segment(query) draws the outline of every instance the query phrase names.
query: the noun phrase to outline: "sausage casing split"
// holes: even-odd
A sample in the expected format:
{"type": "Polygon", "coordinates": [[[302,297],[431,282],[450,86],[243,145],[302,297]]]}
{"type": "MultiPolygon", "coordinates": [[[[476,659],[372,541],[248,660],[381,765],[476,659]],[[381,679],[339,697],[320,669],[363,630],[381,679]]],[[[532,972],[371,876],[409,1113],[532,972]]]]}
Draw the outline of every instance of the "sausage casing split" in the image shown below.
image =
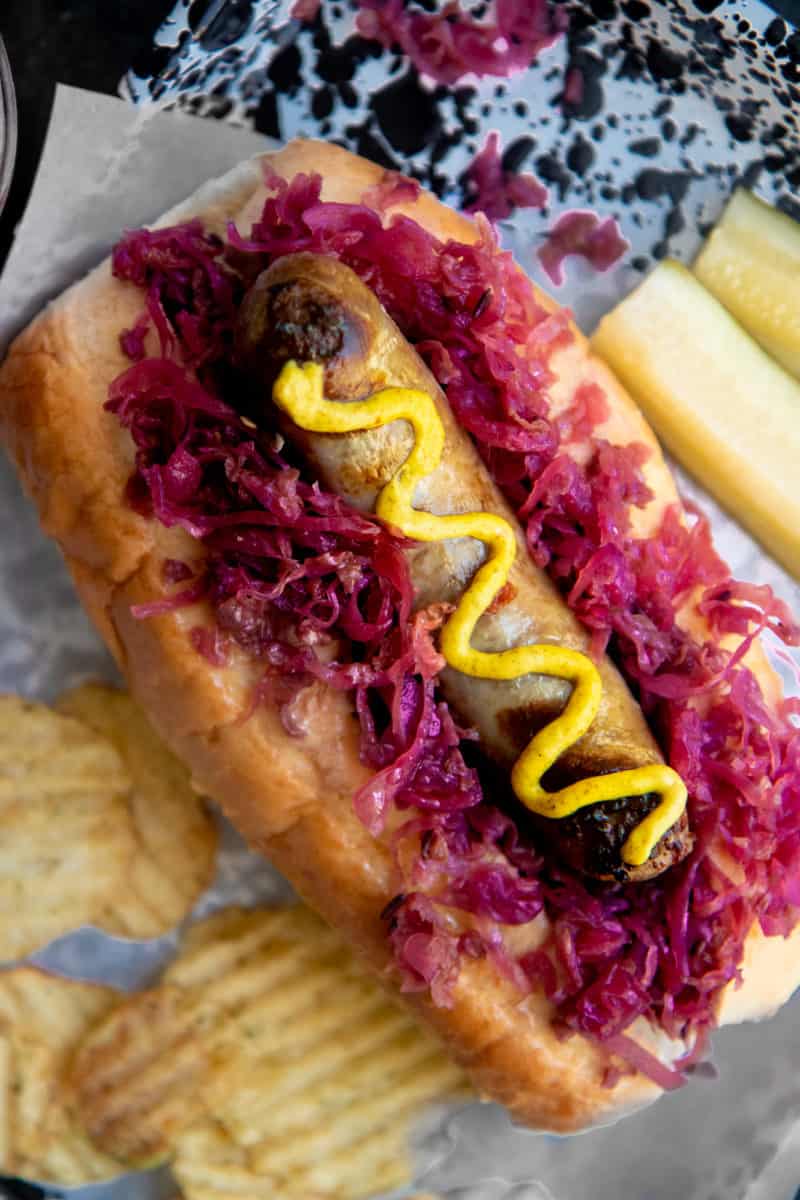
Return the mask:
{"type": "MultiPolygon", "coordinates": [[[[286,360],[315,361],[325,366],[325,397],[342,402],[363,399],[387,385],[417,389],[432,395],[445,430],[445,449],[439,466],[416,487],[414,506],[438,515],[483,511],[503,516],[517,532],[518,553],[504,592],[478,622],[472,644],[487,653],[544,641],[587,653],[589,638],[546,574],[532,563],[519,525],[480,458],[469,436],[459,427],[436,381],[370,291],[349,268],[329,257],[297,253],[278,260],[256,280],[244,299],[238,320],[236,358],[247,385],[249,417],[272,425],[279,418],[283,433],[298,447],[320,482],[362,511],[372,512],[379,492],[393,477],[411,451],[413,432],[404,420],[374,430],[345,434],[311,434],[279,415],[271,403],[271,388],[286,360]]],[[[460,718],[478,731],[483,749],[501,768],[510,769],[533,735],[564,709],[571,686],[561,679],[530,674],[511,681],[477,679],[446,666],[439,677],[443,693],[460,718]]],[[[656,875],[684,857],[692,847],[686,814],[663,836],[643,866],[624,865],[619,852],[629,832],[656,804],[652,795],[590,806],[563,820],[530,817],[565,861],[598,878],[642,880],[656,875]]],[[[602,705],[589,731],[564,754],[553,770],[555,787],[589,776],[664,761],[642,713],[613,664],[605,656],[598,665],[603,685],[602,705]]],[[[418,609],[435,602],[456,603],[485,557],[485,547],[473,538],[414,544],[406,551],[418,609]]]]}

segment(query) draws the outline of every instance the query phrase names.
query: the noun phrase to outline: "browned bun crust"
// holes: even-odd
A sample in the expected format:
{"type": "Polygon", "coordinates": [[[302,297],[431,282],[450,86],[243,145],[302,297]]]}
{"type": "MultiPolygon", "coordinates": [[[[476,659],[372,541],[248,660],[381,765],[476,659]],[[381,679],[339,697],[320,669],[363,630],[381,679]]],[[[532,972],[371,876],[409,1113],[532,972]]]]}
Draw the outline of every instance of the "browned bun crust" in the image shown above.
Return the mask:
{"type": "MultiPolygon", "coordinates": [[[[380,911],[397,890],[390,855],[361,825],[352,808],[352,792],[367,775],[358,758],[356,724],[347,697],[316,684],[308,692],[308,735],[292,739],[268,702],[248,718],[254,670],[245,658],[214,668],[192,650],[186,630],[211,616],[202,606],[139,622],[131,617],[130,605],[163,595],[162,564],[167,557],[193,557],[195,546],[189,536],[138,516],[125,505],[124,488],[133,463],[131,441],[103,406],[110,381],[127,365],[118,346],[119,331],[132,325],[142,306],[138,290],[113,279],[107,261],[47,309],[17,338],[0,373],[0,431],[41,516],[43,528],[59,542],[83,602],[137,695],[172,748],[190,765],[198,787],[215,797],[241,831],[283,871],[306,900],[350,939],[388,982],[393,982],[380,911]]],[[[439,1033],[485,1095],[507,1105],[515,1118],[534,1127],[567,1132],[610,1120],[660,1094],[642,1075],[624,1076],[612,1090],[601,1084],[607,1059],[595,1045],[580,1037],[559,1041],[549,1024],[550,1006],[540,994],[524,998],[488,961],[464,960],[452,1009],[435,1008],[423,994],[404,998],[439,1033]]],[[[676,500],[675,486],[654,438],[633,402],[578,337],[559,359],[555,403],[566,404],[579,380],[599,380],[613,408],[603,434],[617,442],[642,441],[653,449],[646,473],[655,498],[641,520],[655,526],[664,507],[676,500]]],[[[354,202],[382,177],[381,169],[338,148],[318,143],[296,142],[264,159],[285,178],[299,171],[320,171],[326,198],[354,202]]],[[[245,229],[263,202],[261,164],[255,159],[208,186],[158,223],[167,224],[196,215],[219,234],[231,218],[245,229]]],[[[770,964],[753,972],[731,1000],[739,1018],[771,1010],[787,998],[800,977],[800,937],[783,942],[754,937],[752,951],[769,950],[770,964]]],[[[441,237],[475,238],[475,226],[425,194],[404,209],[441,237]]],[[[670,1049],[661,1035],[643,1026],[634,1035],[668,1060],[670,1049]]],[[[753,664],[769,689],[775,688],[762,657],[753,664]]]]}

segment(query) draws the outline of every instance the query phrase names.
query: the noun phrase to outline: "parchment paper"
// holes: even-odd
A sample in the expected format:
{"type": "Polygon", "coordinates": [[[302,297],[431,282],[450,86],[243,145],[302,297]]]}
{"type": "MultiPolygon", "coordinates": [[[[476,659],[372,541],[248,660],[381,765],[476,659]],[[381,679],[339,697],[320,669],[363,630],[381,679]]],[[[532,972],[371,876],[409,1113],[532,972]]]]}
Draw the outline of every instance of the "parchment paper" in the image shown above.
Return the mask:
{"type": "MultiPolygon", "coordinates": [[[[473,1105],[419,1134],[420,1183],[455,1200],[695,1200],[791,1200],[800,1178],[800,1004],[793,1002],[772,1022],[722,1032],[715,1041],[719,1080],[701,1080],[615,1127],[567,1140],[515,1130],[496,1106],[473,1105]]],[[[267,142],[246,130],[173,114],[148,115],[114,99],[62,87],[57,91],[50,133],[31,199],[0,284],[0,348],[39,306],[103,257],[122,227],[144,223],[267,142]]],[[[3,514],[0,547],[0,688],[46,699],[88,676],[114,678],[114,668],[78,605],[56,550],[43,536],[6,460],[0,461],[0,504],[3,514]]],[[[174,950],[175,935],[149,943],[131,943],[84,929],[38,954],[37,961],[85,978],[100,978],[130,989],[148,981],[174,950]]],[[[253,903],[286,894],[286,883],[225,828],[217,881],[198,906],[198,913],[228,903],[253,903]]],[[[710,512],[718,545],[741,577],[769,583],[799,611],[800,588],[701,492],[681,476],[682,486],[710,512]]],[[[81,1195],[139,1200],[167,1193],[164,1175],[127,1177],[114,1186],[81,1190],[81,1195]]],[[[791,669],[779,663],[789,687],[796,691],[791,669]]]]}

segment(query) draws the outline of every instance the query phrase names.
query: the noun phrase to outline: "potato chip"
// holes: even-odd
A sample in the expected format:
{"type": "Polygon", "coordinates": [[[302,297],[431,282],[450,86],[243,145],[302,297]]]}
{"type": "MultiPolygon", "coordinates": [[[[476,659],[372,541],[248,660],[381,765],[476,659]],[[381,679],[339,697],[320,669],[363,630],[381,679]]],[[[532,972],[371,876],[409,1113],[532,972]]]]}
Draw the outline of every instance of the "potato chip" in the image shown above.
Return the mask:
{"type": "Polygon", "coordinates": [[[130,805],[137,845],[126,887],[118,890],[99,922],[105,930],[136,938],[158,937],[183,919],[213,878],[217,841],[216,827],[190,782],[189,772],[156,735],[144,714],[127,693],[101,684],[86,684],[63,695],[57,703],[58,710],[77,719],[108,740],[119,753],[133,781],[130,805]]]}
{"type": "Polygon", "coordinates": [[[111,988],[69,980],[32,967],[22,967],[0,972],[0,1172],[65,1185],[76,1185],[111,1178],[121,1173],[125,1168],[95,1146],[74,1119],[65,1101],[64,1076],[76,1044],[92,1025],[112,1007],[119,995],[111,988]]]}
{"type": "Polygon", "coordinates": [[[132,1167],[150,1167],[168,1161],[174,1139],[188,1126],[206,1114],[197,1088],[208,1065],[206,1049],[192,1012],[187,1011],[185,995],[175,988],[157,988],[124,1001],[80,1046],[75,1058],[70,1081],[79,1118],[96,1144],[132,1167]]]}
{"type": "Polygon", "coordinates": [[[163,935],[186,915],[213,875],[216,841],[215,827],[191,787],[187,772],[159,741],[130,697],[113,689],[91,684],[63,697],[61,714],[14,696],[0,696],[0,959],[15,959],[84,924],[94,924],[113,933],[145,938],[163,935]]]}
{"type": "MultiPolygon", "coordinates": [[[[194,1128],[179,1139],[171,1171],[181,1187],[184,1200],[287,1200],[287,1195],[294,1195],[277,1189],[272,1178],[254,1173],[248,1166],[246,1155],[218,1124],[209,1121],[194,1128]]],[[[330,1200],[330,1196],[306,1190],[303,1200],[330,1200]]]]}
{"type": "Polygon", "coordinates": [[[128,803],[132,785],[129,773],[116,749],[103,737],[76,720],[14,696],[0,696],[0,958],[16,959],[75,927],[99,920],[127,877],[138,847],[128,803]]]}
{"type": "Polygon", "coordinates": [[[149,1165],[167,1158],[175,1137],[207,1111],[200,1085],[212,1073],[214,1052],[227,1037],[226,1020],[251,996],[279,986],[326,942],[338,950],[340,943],[303,908],[267,912],[228,910],[190,928],[180,956],[163,975],[161,986],[124,1002],[86,1041],[76,1057],[73,1078],[83,1121],[98,1144],[132,1165],[149,1165]]]}
{"type": "MultiPolygon", "coordinates": [[[[178,1139],[171,1167],[172,1173],[180,1187],[184,1200],[281,1200],[271,1179],[258,1176],[248,1169],[246,1155],[216,1122],[205,1121],[186,1132],[178,1139]]],[[[319,1200],[310,1194],[305,1200],[319,1200]]]]}
{"type": "Polygon", "coordinates": [[[179,957],[165,972],[160,987],[124,1003],[89,1034],[76,1055],[72,1077],[78,1109],[92,1137],[107,1152],[134,1165],[175,1154],[174,1171],[188,1200],[232,1196],[351,1200],[400,1185],[410,1177],[406,1136],[411,1123],[425,1105],[465,1091],[464,1077],[433,1039],[392,1003],[338,937],[307,910],[300,906],[266,912],[228,910],[190,928],[179,957]]]}

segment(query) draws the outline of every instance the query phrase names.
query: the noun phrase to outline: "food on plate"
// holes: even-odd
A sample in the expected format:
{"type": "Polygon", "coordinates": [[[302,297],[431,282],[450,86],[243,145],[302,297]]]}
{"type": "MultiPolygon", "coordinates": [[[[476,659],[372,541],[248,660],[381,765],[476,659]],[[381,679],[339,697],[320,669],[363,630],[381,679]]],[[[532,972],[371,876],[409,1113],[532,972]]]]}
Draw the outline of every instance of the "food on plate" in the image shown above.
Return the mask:
{"type": "Polygon", "coordinates": [[[548,203],[548,190],[531,174],[508,170],[504,167],[499,133],[491,131],[484,145],[472,160],[464,175],[465,198],[469,201],[464,210],[468,212],[482,211],[490,220],[502,220],[510,216],[516,209],[531,208],[543,209],[548,203]]]}
{"type": "Polygon", "coordinates": [[[174,1158],[175,1175],[187,1195],[201,1195],[201,1185],[233,1192],[247,1179],[253,1195],[314,1196],[351,1200],[408,1183],[410,1172],[407,1144],[409,1126],[427,1104],[465,1094],[465,1078],[433,1038],[392,1002],[336,935],[305,908],[265,911],[226,910],[192,927],[157,987],[126,999],[92,1030],[74,1055],[71,1080],[77,1115],[99,1147],[131,1166],[144,1166],[174,1158]]]}
{"type": "Polygon", "coordinates": [[[86,1184],[112,1178],[121,1172],[120,1164],[93,1144],[71,1114],[65,1093],[65,1075],[72,1052],[83,1034],[112,1007],[119,995],[111,988],[62,978],[31,967],[20,967],[0,972],[0,1101],[3,1117],[0,1127],[0,1171],[5,1175],[19,1175],[31,1180],[54,1181],[65,1186],[86,1184]]]}
{"type": "Polygon", "coordinates": [[[692,274],[678,262],[664,261],[624,300],[602,320],[593,338],[593,347],[614,368],[674,455],[794,574],[800,577],[800,477],[796,468],[800,457],[800,384],[771,360],[692,274]]]}
{"type": "Polygon", "coordinates": [[[200,798],[190,788],[188,773],[163,745],[133,701],[113,689],[96,686],[78,689],[64,699],[62,713],[11,695],[0,696],[0,822],[3,846],[0,855],[0,956],[7,961],[21,957],[85,923],[128,937],[147,938],[161,935],[185,917],[213,875],[217,834],[200,798]]]}
{"type": "Polygon", "coordinates": [[[602,218],[591,210],[574,209],[563,213],[555,223],[538,249],[537,256],[548,277],[555,286],[559,287],[565,282],[565,261],[574,256],[584,258],[596,271],[607,271],[618,262],[629,248],[629,244],[622,235],[616,219],[612,217],[602,218]]]}
{"type": "Polygon", "coordinates": [[[705,242],[692,268],[699,280],[722,303],[761,346],[790,373],[800,379],[800,225],[788,215],[774,208],[745,189],[735,191],[717,224],[705,242]]]}
{"type": "Polygon", "coordinates": [[[60,696],[56,704],[57,710],[82,722],[113,744],[130,774],[132,785],[128,801],[138,845],[125,886],[115,895],[113,912],[102,924],[107,930],[140,939],[159,936],[183,920],[214,876],[217,842],[216,827],[201,797],[193,790],[187,768],[166,748],[137,704],[122,690],[97,683],[87,683],[60,696]]]}
{"type": "Polygon", "coordinates": [[[144,707],[198,784],[437,1032],[480,1089],[530,1125],[566,1131],[609,1120],[681,1084],[717,1022],[763,1015],[789,997],[800,975],[797,915],[798,734],[756,637],[764,626],[796,644],[800,631],[769,590],[735,582],[712,546],[705,521],[683,509],[657,444],[641,413],[562,311],[521,273],[486,221],[457,216],[415,185],[331,145],[299,142],[243,165],[166,216],[156,229],[125,234],[108,261],[53,305],[17,339],[0,374],[0,423],[47,531],[59,541],[81,596],[144,707]],[[307,417],[315,395],[324,415],[369,415],[374,427],[321,433],[307,417]],[[378,518],[371,505],[414,522],[415,542],[378,518]],[[621,798],[595,804],[626,770],[640,772],[621,798]],[[447,517],[478,537],[439,540],[447,517]],[[503,678],[483,678],[487,657],[510,668],[503,678]],[[546,645],[532,674],[527,648],[546,645]],[[306,382],[294,411],[292,377],[306,382]],[[578,794],[590,803],[563,815],[578,794]]]}
{"type": "MultiPolygon", "coordinates": [[[[564,11],[541,0],[509,0],[491,5],[476,18],[467,4],[462,8],[458,0],[453,0],[440,11],[435,6],[432,11],[407,6],[400,0],[359,0],[355,26],[361,37],[378,42],[387,49],[400,48],[421,74],[452,88],[467,75],[506,77],[529,66],[542,51],[554,43],[566,25],[564,11]]],[[[308,0],[296,0],[291,14],[309,20],[319,7],[308,0]]]]}
{"type": "Polygon", "coordinates": [[[0,855],[0,955],[6,960],[21,957],[81,924],[113,922],[120,886],[129,875],[138,846],[129,806],[131,779],[123,761],[110,742],[80,722],[13,695],[0,696],[0,824],[2,832],[0,855]]]}

